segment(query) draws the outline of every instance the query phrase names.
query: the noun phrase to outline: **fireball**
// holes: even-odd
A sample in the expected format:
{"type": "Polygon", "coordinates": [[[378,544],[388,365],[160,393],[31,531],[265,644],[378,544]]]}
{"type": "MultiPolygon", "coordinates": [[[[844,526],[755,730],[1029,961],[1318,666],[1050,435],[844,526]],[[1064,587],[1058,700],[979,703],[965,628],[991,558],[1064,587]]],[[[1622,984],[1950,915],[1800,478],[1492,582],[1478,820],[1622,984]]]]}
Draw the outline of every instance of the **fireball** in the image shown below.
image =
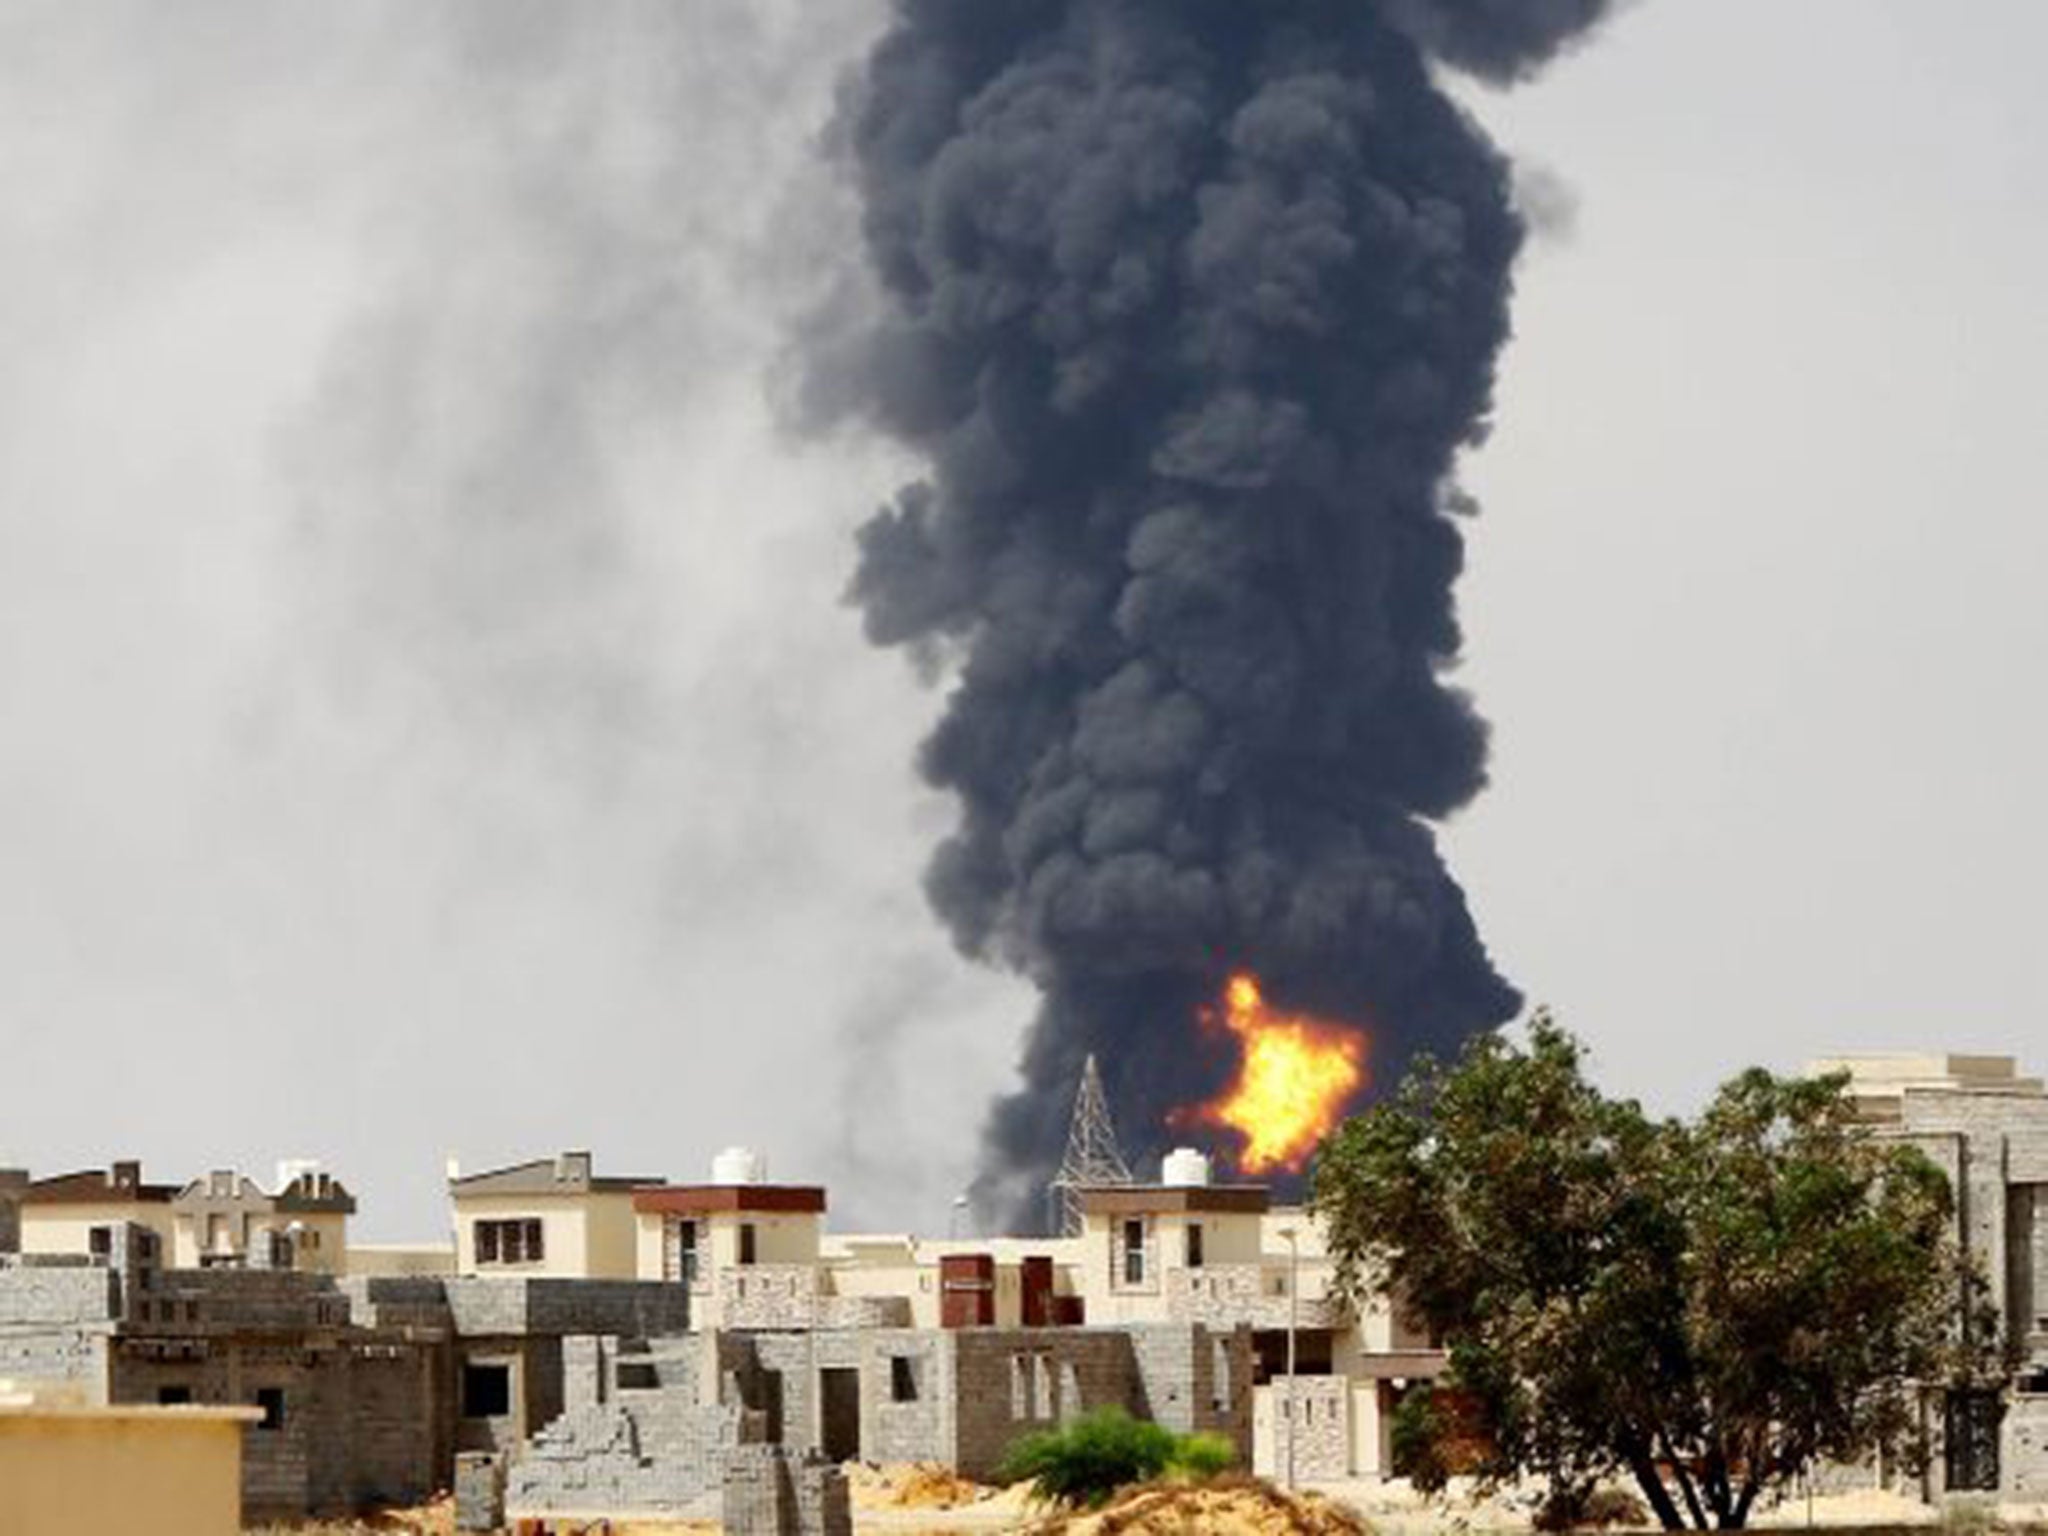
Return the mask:
{"type": "Polygon", "coordinates": [[[1227,1093],[1200,1108],[1199,1117],[1234,1130],[1244,1142],[1237,1160],[1244,1173],[1257,1174],[1282,1168],[1298,1171],[1339,1117],[1343,1105],[1364,1080],[1364,1039],[1346,1026],[1308,1016],[1283,1013],[1266,1006],[1256,977],[1239,973],[1227,984],[1221,1023],[1241,1041],[1242,1061],[1236,1078],[1227,1093]]]}

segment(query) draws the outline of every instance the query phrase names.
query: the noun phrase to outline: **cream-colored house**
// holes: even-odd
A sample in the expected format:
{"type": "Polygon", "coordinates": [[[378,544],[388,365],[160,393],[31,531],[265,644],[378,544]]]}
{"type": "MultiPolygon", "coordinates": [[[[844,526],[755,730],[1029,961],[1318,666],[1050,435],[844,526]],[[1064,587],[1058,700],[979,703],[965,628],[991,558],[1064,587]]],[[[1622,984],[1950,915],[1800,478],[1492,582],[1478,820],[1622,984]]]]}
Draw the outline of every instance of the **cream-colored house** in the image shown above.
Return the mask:
{"type": "Polygon", "coordinates": [[[124,1221],[145,1227],[156,1233],[167,1256],[172,1252],[173,1232],[172,1202],[178,1192],[177,1186],[144,1183],[140,1161],[117,1161],[109,1167],[54,1176],[30,1182],[18,1196],[18,1236],[20,1251],[27,1254],[106,1254],[113,1228],[124,1221]]]}
{"type": "Polygon", "coordinates": [[[589,1151],[569,1151],[556,1156],[467,1176],[451,1173],[449,1189],[455,1224],[455,1269],[459,1275],[513,1274],[562,1278],[634,1279],[638,1272],[634,1194],[660,1184],[660,1179],[595,1176],[589,1151]]]}
{"type": "Polygon", "coordinates": [[[347,1222],[357,1209],[355,1199],[340,1182],[311,1163],[290,1162],[279,1166],[275,1191],[267,1191],[233,1170],[217,1170],[187,1185],[172,1201],[173,1237],[169,1263],[179,1269],[227,1266],[283,1268],[337,1275],[348,1273],[347,1222]]]}

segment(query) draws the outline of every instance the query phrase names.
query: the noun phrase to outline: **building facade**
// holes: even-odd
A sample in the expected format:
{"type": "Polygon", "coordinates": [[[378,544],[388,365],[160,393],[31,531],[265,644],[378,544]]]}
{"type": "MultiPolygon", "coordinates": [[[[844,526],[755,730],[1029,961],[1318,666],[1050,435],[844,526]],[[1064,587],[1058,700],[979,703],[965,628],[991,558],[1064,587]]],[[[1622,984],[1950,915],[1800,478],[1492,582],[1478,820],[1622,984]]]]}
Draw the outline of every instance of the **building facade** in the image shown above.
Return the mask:
{"type": "Polygon", "coordinates": [[[1879,1135],[1915,1146],[1945,1172],[1955,1193],[1957,1242],[1974,1257],[1987,1283],[2013,1372],[2001,1389],[1948,1393],[1929,1407],[1938,1452],[1919,1483],[1921,1494],[1994,1493],[2014,1502],[2048,1503],[2048,1093],[2039,1079],[2022,1077],[2011,1057],[1950,1054],[1845,1056],[1812,1063],[1810,1074],[1844,1073],[1859,1114],[1879,1135]]]}

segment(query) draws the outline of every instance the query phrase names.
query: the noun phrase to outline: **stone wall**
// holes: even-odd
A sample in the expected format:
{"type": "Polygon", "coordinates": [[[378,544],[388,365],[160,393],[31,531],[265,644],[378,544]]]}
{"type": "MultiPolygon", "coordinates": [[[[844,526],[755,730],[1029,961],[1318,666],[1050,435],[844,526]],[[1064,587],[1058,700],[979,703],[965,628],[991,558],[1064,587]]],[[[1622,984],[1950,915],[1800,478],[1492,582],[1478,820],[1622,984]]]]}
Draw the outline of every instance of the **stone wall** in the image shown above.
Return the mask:
{"type": "Polygon", "coordinates": [[[1322,1297],[1304,1297],[1297,1303],[1290,1302],[1286,1268],[1256,1264],[1221,1264],[1192,1269],[1171,1269],[1166,1276],[1166,1297],[1169,1317],[1176,1323],[1197,1323],[1225,1329],[1241,1326],[1271,1330],[1295,1328],[1337,1329],[1348,1325],[1348,1315],[1336,1301],[1322,1297]]]}
{"type": "Polygon", "coordinates": [[[2029,1503],[2048,1503],[2048,1396],[2021,1394],[2010,1400],[2001,1428],[2001,1493],[2008,1499],[2029,1503]]]}
{"type": "Polygon", "coordinates": [[[1273,1427],[1273,1476],[1284,1476],[1289,1466],[1289,1441],[1293,1450],[1292,1473],[1297,1481],[1322,1481],[1346,1478],[1350,1471],[1350,1383],[1342,1376],[1275,1376],[1268,1387],[1273,1427]]]}

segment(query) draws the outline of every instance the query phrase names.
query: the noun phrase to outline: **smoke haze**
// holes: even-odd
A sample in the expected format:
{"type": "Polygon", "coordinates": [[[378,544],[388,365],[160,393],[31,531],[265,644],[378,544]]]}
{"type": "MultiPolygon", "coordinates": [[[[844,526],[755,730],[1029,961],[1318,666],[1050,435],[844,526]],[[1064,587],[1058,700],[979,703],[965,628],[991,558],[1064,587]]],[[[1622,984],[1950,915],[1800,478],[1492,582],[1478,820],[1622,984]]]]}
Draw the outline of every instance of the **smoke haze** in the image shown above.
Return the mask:
{"type": "Polygon", "coordinates": [[[973,1100],[999,1082],[1014,1000],[951,956],[918,907],[915,866],[944,810],[902,770],[926,703],[839,603],[851,526],[900,469],[872,447],[807,453],[778,438],[761,384],[763,361],[847,240],[852,208],[814,152],[836,74],[880,24],[868,6],[790,3],[278,5],[202,0],[190,5],[10,4],[0,20],[0,400],[0,914],[8,957],[0,969],[0,1157],[48,1173],[139,1152],[155,1178],[314,1154],[363,1195],[365,1236],[439,1233],[442,1154],[474,1166],[591,1145],[603,1169],[691,1177],[721,1144],[760,1145],[779,1176],[828,1178],[853,1155],[900,1175],[836,1187],[835,1220],[939,1224],[973,1157],[973,1100]],[[927,1076],[975,1085],[956,1110],[927,1076]],[[886,1113],[842,1128],[843,1098],[886,1113]]]}
{"type": "Polygon", "coordinates": [[[884,313],[864,335],[820,348],[819,400],[866,414],[931,466],[862,530],[855,590],[872,640],[958,661],[943,720],[923,748],[924,776],[959,797],[964,819],[930,866],[926,888],[962,950],[1030,975],[1045,996],[1024,1060],[1024,1086],[995,1115],[985,1191],[995,1209],[1026,1214],[1057,1160],[1079,1063],[1092,1050],[1140,1163],[1159,1151],[1173,1110],[1219,1092],[1231,1067],[1191,1026],[1231,969],[1255,969],[1278,1001],[1370,1028],[1376,1073],[1511,1017],[1519,998],[1491,965],[1431,828],[1482,788],[1487,734],[1466,697],[1445,681],[1461,647],[1451,590],[1464,560],[1454,456],[1483,438],[1522,229],[1507,162],[1431,77],[1430,58],[1504,82],[1527,74],[1600,18],[1601,0],[1296,0],[1292,3],[902,0],[845,116],[884,313]]]}

